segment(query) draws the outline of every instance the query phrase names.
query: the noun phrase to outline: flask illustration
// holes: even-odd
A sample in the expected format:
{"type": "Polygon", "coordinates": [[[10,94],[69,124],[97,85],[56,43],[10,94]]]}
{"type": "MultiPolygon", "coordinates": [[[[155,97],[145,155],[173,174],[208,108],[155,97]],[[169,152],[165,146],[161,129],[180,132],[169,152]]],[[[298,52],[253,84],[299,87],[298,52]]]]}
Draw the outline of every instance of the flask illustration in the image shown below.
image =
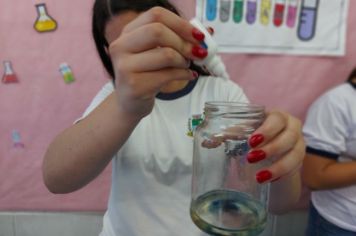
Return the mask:
{"type": "Polygon", "coordinates": [[[312,39],[314,37],[316,28],[317,20],[317,15],[319,4],[319,0],[303,0],[302,3],[299,20],[298,31],[298,38],[303,41],[307,41],[312,39]]]}
{"type": "Polygon", "coordinates": [[[44,32],[48,32],[53,31],[57,29],[57,22],[47,13],[47,9],[45,3],[40,3],[42,4],[37,4],[35,5],[37,10],[38,16],[34,25],[35,30],[41,33],[44,32]]]}
{"type": "Polygon", "coordinates": [[[257,0],[248,0],[247,5],[247,11],[246,20],[248,24],[252,24],[254,23],[256,19],[257,7],[257,0]]]}
{"type": "Polygon", "coordinates": [[[19,131],[15,130],[14,131],[13,129],[12,134],[13,147],[18,148],[24,148],[25,146],[23,142],[21,141],[21,137],[19,131]]]}
{"type": "Polygon", "coordinates": [[[286,0],[276,0],[274,11],[274,20],[273,18],[274,25],[278,27],[282,25],[283,23],[285,7],[286,0]]]}
{"type": "Polygon", "coordinates": [[[6,84],[7,83],[15,83],[19,82],[17,77],[13,70],[12,65],[10,61],[4,61],[4,74],[2,78],[2,82],[6,84]]]}
{"type": "Polygon", "coordinates": [[[263,0],[261,1],[260,18],[260,23],[263,25],[268,25],[270,21],[271,15],[271,9],[272,7],[271,0],[263,0]]]}
{"type": "Polygon", "coordinates": [[[287,21],[286,23],[288,27],[293,28],[294,28],[296,22],[299,0],[289,0],[288,10],[287,17],[287,21]]]}
{"type": "Polygon", "coordinates": [[[67,84],[74,82],[75,80],[74,76],[70,67],[67,63],[62,63],[60,66],[60,71],[63,77],[64,82],[67,84]]]}
{"type": "Polygon", "coordinates": [[[217,11],[217,0],[207,0],[206,11],[206,17],[208,21],[214,21],[216,19],[217,11]]]}
{"type": "Polygon", "coordinates": [[[229,19],[230,15],[231,1],[229,0],[221,0],[220,3],[220,18],[221,22],[227,22],[229,19]]]}
{"type": "Polygon", "coordinates": [[[243,17],[244,0],[234,0],[233,15],[233,19],[235,23],[240,23],[242,21],[243,17]]]}

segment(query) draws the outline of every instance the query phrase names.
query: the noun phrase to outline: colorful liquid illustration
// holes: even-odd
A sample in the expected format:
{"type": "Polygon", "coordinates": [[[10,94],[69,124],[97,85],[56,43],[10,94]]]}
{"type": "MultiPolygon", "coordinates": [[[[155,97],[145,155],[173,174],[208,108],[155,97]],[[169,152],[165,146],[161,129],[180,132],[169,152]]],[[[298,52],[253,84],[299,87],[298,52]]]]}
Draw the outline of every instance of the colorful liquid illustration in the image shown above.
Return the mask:
{"type": "Polygon", "coordinates": [[[257,7],[257,0],[248,0],[247,3],[247,10],[246,21],[248,24],[252,24],[256,21],[257,7]]]}
{"type": "Polygon", "coordinates": [[[261,0],[260,17],[260,23],[263,25],[268,25],[270,21],[271,16],[271,12],[272,6],[271,0],[261,0]]]}
{"type": "Polygon", "coordinates": [[[244,0],[234,0],[233,15],[233,19],[235,23],[240,23],[242,21],[244,12],[243,9],[244,11],[244,0]]]}
{"type": "Polygon", "coordinates": [[[217,0],[207,0],[206,11],[206,17],[208,21],[214,21],[216,19],[217,13],[217,0]]]}
{"type": "Polygon", "coordinates": [[[317,16],[320,0],[241,0],[206,0],[206,10],[205,14],[208,21],[218,20],[223,23],[229,22],[231,17],[233,23],[238,24],[244,23],[252,26],[257,20],[261,25],[268,26],[271,22],[276,28],[284,26],[294,30],[297,26],[297,36],[300,40],[305,41],[311,40],[314,36],[316,30],[317,16]]]}
{"type": "Polygon", "coordinates": [[[75,81],[74,76],[71,69],[68,64],[64,63],[63,62],[60,66],[60,71],[62,75],[65,82],[66,83],[68,84],[73,82],[75,81]]]}
{"type": "Polygon", "coordinates": [[[274,11],[274,15],[273,20],[274,25],[278,27],[282,25],[283,23],[285,8],[285,6],[286,0],[277,0],[275,3],[274,11]]]}
{"type": "Polygon", "coordinates": [[[232,0],[220,0],[220,18],[221,22],[226,22],[228,21],[230,17],[231,1],[232,0]]]}
{"type": "Polygon", "coordinates": [[[3,62],[4,66],[4,73],[2,78],[2,82],[6,84],[11,83],[15,83],[19,82],[19,81],[16,75],[13,70],[12,65],[10,61],[5,61],[3,62]]]}
{"type": "Polygon", "coordinates": [[[39,4],[35,5],[37,10],[38,16],[34,25],[35,30],[42,33],[43,32],[48,32],[56,30],[57,26],[57,22],[47,13],[46,6],[43,2],[42,4],[39,4]]]}
{"type": "Polygon", "coordinates": [[[14,130],[12,132],[12,136],[13,146],[16,148],[24,148],[25,146],[21,140],[21,136],[19,132],[20,131],[14,130]]]}
{"type": "Polygon", "coordinates": [[[298,38],[303,41],[308,41],[312,39],[314,37],[316,28],[317,20],[317,15],[319,4],[319,0],[302,0],[302,4],[300,14],[298,29],[298,38]]]}
{"type": "Polygon", "coordinates": [[[294,28],[298,15],[297,16],[299,0],[289,0],[288,11],[287,16],[287,20],[286,25],[291,28],[294,28]]]}

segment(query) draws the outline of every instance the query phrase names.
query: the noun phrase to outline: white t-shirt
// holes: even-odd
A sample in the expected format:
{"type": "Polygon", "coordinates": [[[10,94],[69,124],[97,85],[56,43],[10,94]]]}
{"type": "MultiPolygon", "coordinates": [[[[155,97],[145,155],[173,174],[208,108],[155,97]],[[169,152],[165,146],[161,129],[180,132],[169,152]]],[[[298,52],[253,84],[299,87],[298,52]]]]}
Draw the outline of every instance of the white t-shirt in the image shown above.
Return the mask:
{"type": "MultiPolygon", "coordinates": [[[[202,77],[183,90],[173,94],[163,95],[156,99],[152,112],[140,122],[124,145],[113,159],[112,168],[112,184],[107,213],[104,216],[104,224],[101,236],[190,236],[205,235],[193,224],[189,213],[191,186],[193,139],[187,135],[189,118],[196,114],[202,114],[205,101],[225,101],[248,102],[248,100],[240,87],[233,82],[214,77],[202,77]]],[[[112,83],[108,83],[100,91],[84,114],[84,117],[103,101],[114,89],[112,83]]]]}
{"type": "MultiPolygon", "coordinates": [[[[356,161],[356,89],[347,82],[330,90],[315,101],[309,109],[306,121],[303,130],[306,142],[308,147],[307,152],[313,153],[328,158],[332,158],[341,162],[356,161]]],[[[356,185],[330,190],[312,191],[312,201],[315,207],[324,218],[336,225],[342,228],[356,232],[356,185]]]]}

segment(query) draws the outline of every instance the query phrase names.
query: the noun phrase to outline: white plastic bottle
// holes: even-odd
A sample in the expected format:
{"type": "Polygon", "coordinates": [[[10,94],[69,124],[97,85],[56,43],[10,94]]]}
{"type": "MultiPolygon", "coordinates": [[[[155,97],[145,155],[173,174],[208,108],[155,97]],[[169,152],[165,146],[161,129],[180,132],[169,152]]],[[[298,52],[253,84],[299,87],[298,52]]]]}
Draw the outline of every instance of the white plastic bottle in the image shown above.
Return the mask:
{"type": "Polygon", "coordinates": [[[208,55],[203,59],[194,61],[195,64],[202,66],[213,75],[228,80],[229,76],[226,70],[226,68],[221,58],[217,53],[218,47],[216,43],[213,39],[210,34],[204,26],[198,19],[194,18],[189,22],[201,31],[205,35],[204,42],[202,42],[201,46],[203,46],[208,51],[208,55]]]}

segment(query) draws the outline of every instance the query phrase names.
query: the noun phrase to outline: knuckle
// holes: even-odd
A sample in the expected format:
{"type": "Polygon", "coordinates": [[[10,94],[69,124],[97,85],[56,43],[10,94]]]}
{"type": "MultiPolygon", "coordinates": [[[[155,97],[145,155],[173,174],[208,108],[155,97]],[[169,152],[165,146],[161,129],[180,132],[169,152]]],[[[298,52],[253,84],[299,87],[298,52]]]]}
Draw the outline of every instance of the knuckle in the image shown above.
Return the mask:
{"type": "Polygon", "coordinates": [[[293,143],[297,143],[297,142],[301,137],[300,133],[293,130],[288,130],[286,131],[289,138],[289,139],[293,141],[293,143]]]}
{"type": "Polygon", "coordinates": [[[156,7],[151,8],[147,13],[149,14],[150,20],[152,22],[159,22],[162,18],[164,10],[164,8],[156,6],[156,7]]]}
{"type": "Polygon", "coordinates": [[[177,55],[176,51],[174,49],[170,48],[165,48],[163,51],[165,61],[169,62],[167,63],[172,63],[176,61],[177,55]]]}
{"type": "Polygon", "coordinates": [[[118,39],[114,41],[108,46],[108,51],[109,55],[111,55],[118,54],[122,49],[122,43],[120,39],[118,39]]]}
{"type": "Polygon", "coordinates": [[[279,119],[281,123],[286,124],[287,122],[288,115],[285,113],[280,111],[276,111],[277,119],[279,119]]]}
{"type": "Polygon", "coordinates": [[[160,39],[162,37],[164,30],[165,30],[163,25],[160,23],[155,23],[151,25],[151,29],[150,30],[151,36],[155,39],[160,39]]]}

